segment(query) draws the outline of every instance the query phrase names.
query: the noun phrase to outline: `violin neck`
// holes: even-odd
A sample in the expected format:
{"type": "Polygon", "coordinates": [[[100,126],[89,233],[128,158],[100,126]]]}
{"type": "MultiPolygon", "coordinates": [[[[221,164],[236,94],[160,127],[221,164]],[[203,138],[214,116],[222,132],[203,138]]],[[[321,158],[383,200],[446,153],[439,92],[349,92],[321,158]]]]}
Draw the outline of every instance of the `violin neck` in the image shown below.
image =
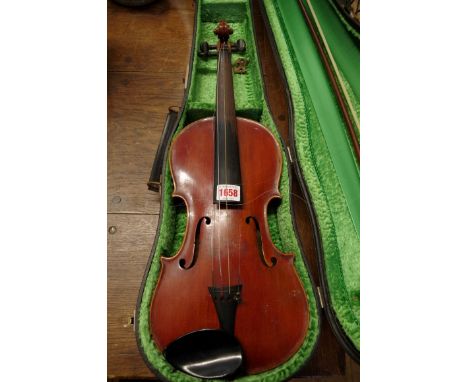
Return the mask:
{"type": "MultiPolygon", "coordinates": [[[[219,49],[216,96],[215,135],[215,152],[214,185],[214,202],[219,204],[219,191],[218,185],[223,185],[238,186],[241,191],[241,179],[237,129],[235,106],[231,57],[231,52],[228,43],[222,42],[219,49]]],[[[241,203],[241,195],[239,200],[229,200],[228,204],[236,204],[241,203]]]]}

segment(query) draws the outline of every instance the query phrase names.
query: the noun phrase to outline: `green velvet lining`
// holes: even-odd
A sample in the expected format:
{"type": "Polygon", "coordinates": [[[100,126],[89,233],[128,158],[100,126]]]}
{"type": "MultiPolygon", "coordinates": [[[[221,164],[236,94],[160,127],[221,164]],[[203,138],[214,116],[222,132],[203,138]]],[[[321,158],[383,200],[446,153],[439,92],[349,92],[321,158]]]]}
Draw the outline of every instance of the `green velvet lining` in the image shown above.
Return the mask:
{"type": "MultiPolygon", "coordinates": [[[[354,171],[346,172],[344,178],[339,177],[337,166],[343,158],[336,157],[331,150],[337,148],[330,145],[338,142],[343,146],[338,155],[343,155],[352,149],[349,142],[344,144],[332,139],[325,129],[340,128],[344,130],[344,126],[331,126],[324,109],[328,113],[339,113],[331,100],[327,108],[321,107],[318,114],[317,103],[325,101],[316,98],[316,94],[310,91],[311,83],[306,81],[303,74],[304,67],[299,64],[297,54],[290,39],[287,29],[296,27],[293,38],[300,39],[301,49],[305,49],[307,30],[302,28],[304,35],[299,36],[298,22],[303,22],[298,6],[283,0],[276,1],[263,1],[285,71],[293,104],[295,124],[294,129],[296,151],[304,179],[313,201],[321,235],[327,283],[331,300],[332,308],[343,329],[358,350],[360,346],[360,324],[359,245],[359,226],[352,216],[351,208],[359,210],[359,188],[350,187],[357,181],[349,178],[354,171]],[[343,190],[344,185],[352,191],[351,197],[346,197],[343,190]]],[[[308,70],[315,78],[308,77],[316,88],[320,80],[325,84],[326,78],[320,65],[310,67],[315,61],[308,55],[308,70]]],[[[329,85],[321,88],[320,97],[325,97],[331,90],[329,85]]],[[[344,163],[349,166],[349,162],[344,163]]]]}
{"type": "MultiPolygon", "coordinates": [[[[245,39],[247,44],[247,52],[242,56],[248,60],[247,75],[234,75],[234,85],[237,115],[258,121],[271,130],[277,139],[280,138],[267,107],[264,97],[259,65],[252,32],[252,18],[248,0],[204,0],[198,2],[197,29],[194,43],[196,48],[203,41],[215,41],[213,30],[220,19],[225,19],[234,29],[232,40],[245,39]]],[[[149,324],[149,311],[152,293],[158,279],[161,256],[173,256],[181,245],[186,225],[186,208],[174,204],[172,197],[173,185],[168,164],[165,164],[159,230],[154,255],[144,285],[138,315],[138,332],[141,348],[150,364],[165,378],[172,381],[193,381],[198,380],[174,369],[164,358],[151,340],[149,324]]],[[[244,381],[281,381],[287,379],[299,369],[310,356],[318,338],[318,310],[311,281],[300,251],[299,245],[293,226],[290,202],[289,178],[286,157],[283,151],[283,167],[279,187],[282,198],[281,202],[268,209],[268,220],[271,236],[276,246],[282,251],[294,253],[296,269],[305,289],[310,309],[310,319],[307,337],[297,353],[281,366],[266,372],[237,379],[244,381]]],[[[178,126],[178,131],[194,120],[213,115],[215,106],[216,58],[204,59],[195,55],[187,101],[178,126]]],[[[241,55],[233,53],[233,61],[241,55]]]]}

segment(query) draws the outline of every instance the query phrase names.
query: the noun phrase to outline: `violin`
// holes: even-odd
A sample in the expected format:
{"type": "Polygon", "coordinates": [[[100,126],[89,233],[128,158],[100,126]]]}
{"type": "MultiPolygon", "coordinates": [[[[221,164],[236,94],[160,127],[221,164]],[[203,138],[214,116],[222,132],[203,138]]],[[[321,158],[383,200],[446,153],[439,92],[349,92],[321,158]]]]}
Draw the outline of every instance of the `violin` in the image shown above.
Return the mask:
{"type": "Polygon", "coordinates": [[[200,54],[206,57],[218,56],[215,117],[205,118],[189,124],[175,138],[170,149],[169,164],[174,186],[173,196],[184,201],[187,211],[187,224],[182,246],[174,257],[162,257],[160,275],[154,290],[150,310],[150,329],[154,343],[174,367],[191,375],[203,378],[220,378],[243,374],[251,375],[275,368],[285,362],[298,351],[305,338],[309,322],[309,311],[307,297],[293,263],[295,255],[282,252],[275,247],[270,236],[267,219],[267,209],[270,202],[281,197],[278,188],[282,165],[280,146],[270,131],[258,122],[236,116],[232,73],[231,52],[245,52],[246,45],[243,39],[231,44],[229,37],[234,30],[222,20],[214,31],[218,38],[217,44],[202,43],[200,54]]]}

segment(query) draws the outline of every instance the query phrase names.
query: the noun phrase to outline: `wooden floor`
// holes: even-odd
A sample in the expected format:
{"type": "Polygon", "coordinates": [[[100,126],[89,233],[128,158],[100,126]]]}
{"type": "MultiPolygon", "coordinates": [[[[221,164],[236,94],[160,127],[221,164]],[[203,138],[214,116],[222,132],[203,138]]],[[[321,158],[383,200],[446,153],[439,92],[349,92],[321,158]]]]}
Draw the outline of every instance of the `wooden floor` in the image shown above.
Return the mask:
{"type": "MultiPolygon", "coordinates": [[[[146,184],[163,127],[168,107],[181,105],[184,91],[184,82],[191,44],[194,8],[191,0],[160,0],[151,5],[141,8],[126,8],[108,1],[108,351],[108,378],[137,380],[154,378],[138,353],[133,328],[133,320],[138,291],[153,242],[159,216],[159,195],[147,189],[146,184]]],[[[359,381],[359,367],[346,356],[334,338],[327,323],[323,320],[321,336],[315,353],[307,365],[293,380],[298,381],[359,381]]],[[[279,85],[277,70],[262,25],[262,19],[256,11],[255,20],[259,35],[259,47],[265,79],[274,117],[284,137],[287,130],[287,111],[284,90],[279,85]]],[[[299,195],[294,201],[298,217],[298,224],[309,261],[315,263],[309,224],[302,201],[299,195]]]]}

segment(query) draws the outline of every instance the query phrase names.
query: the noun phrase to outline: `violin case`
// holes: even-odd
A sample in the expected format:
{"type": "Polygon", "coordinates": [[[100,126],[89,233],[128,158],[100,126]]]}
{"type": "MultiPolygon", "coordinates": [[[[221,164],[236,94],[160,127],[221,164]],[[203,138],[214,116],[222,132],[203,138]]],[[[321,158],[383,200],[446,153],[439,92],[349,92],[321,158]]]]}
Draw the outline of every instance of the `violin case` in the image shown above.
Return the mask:
{"type": "MultiPolygon", "coordinates": [[[[337,339],[352,358],[359,361],[360,333],[359,222],[359,164],[353,149],[328,78],[296,1],[286,0],[271,0],[259,1],[262,15],[266,24],[276,58],[280,66],[289,104],[289,148],[284,145],[273,120],[265,93],[255,36],[252,5],[249,0],[199,0],[196,5],[193,41],[183,104],[178,112],[173,109],[169,111],[148,184],[149,188],[161,193],[161,212],[154,243],[142,283],[136,309],[135,329],[138,346],[147,365],[160,379],[179,382],[198,380],[172,367],[153,343],[150,333],[150,306],[152,294],[158,279],[161,256],[174,256],[183,241],[186,223],[186,210],[184,205],[176,204],[172,197],[173,184],[168,163],[168,154],[171,142],[180,130],[193,121],[212,116],[215,109],[216,59],[205,59],[198,56],[198,48],[203,41],[213,42],[215,38],[213,31],[220,20],[226,20],[234,30],[231,40],[244,39],[247,46],[246,53],[233,53],[232,62],[241,57],[247,60],[246,74],[233,74],[237,116],[251,119],[259,122],[271,131],[283,148],[283,165],[280,183],[281,202],[268,209],[268,223],[273,242],[284,253],[295,253],[294,263],[307,295],[310,309],[308,335],[297,353],[280,366],[260,374],[238,377],[238,381],[286,381],[305,364],[314,352],[320,332],[321,320],[326,316],[337,339]],[[314,232],[320,279],[313,280],[302,249],[291,205],[291,179],[295,171],[306,200],[314,232]]],[[[328,50],[335,58],[340,77],[351,102],[346,106],[359,117],[359,34],[330,0],[310,0],[313,12],[328,43],[328,50]]],[[[354,126],[358,136],[359,127],[354,126]]]]}

